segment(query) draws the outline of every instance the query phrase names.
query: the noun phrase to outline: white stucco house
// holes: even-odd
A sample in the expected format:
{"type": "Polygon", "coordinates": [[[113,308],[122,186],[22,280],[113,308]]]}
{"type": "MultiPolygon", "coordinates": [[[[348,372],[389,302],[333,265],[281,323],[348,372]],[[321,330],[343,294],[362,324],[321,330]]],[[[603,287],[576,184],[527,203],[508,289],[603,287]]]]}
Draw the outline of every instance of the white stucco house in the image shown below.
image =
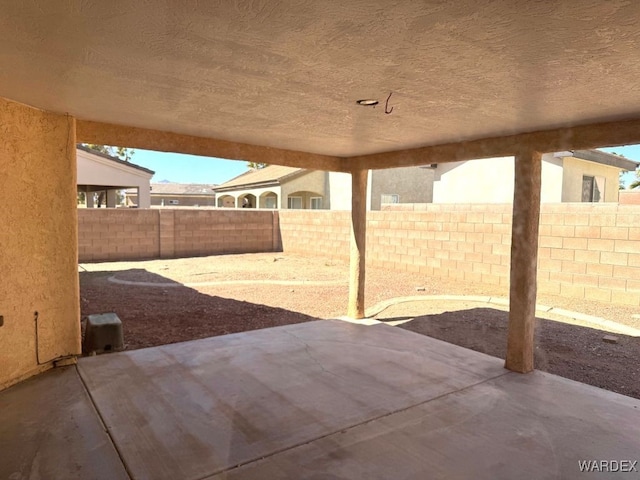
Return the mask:
{"type": "MultiPolygon", "coordinates": [[[[421,166],[368,171],[367,210],[380,210],[382,204],[397,203],[509,203],[513,201],[514,185],[514,157],[501,157],[421,166]]],[[[239,208],[317,209],[351,210],[351,175],[346,173],[317,171],[278,166],[269,166],[262,169],[247,172],[215,188],[218,207],[239,208]]],[[[618,181],[620,172],[635,170],[639,163],[622,157],[597,150],[577,150],[544,154],[542,165],[542,202],[549,203],[571,202],[618,202],[618,181]]]]}
{"type": "MultiPolygon", "coordinates": [[[[514,157],[501,157],[393,169],[369,172],[368,209],[377,210],[384,203],[512,203],[514,193],[514,157]]],[[[575,202],[619,202],[619,172],[636,170],[638,162],[597,150],[575,150],[544,154],[542,161],[542,181],[541,202],[546,203],[575,202]]],[[[331,209],[350,210],[351,182],[349,174],[330,173],[331,209]]]]}
{"type": "Polygon", "coordinates": [[[217,206],[227,208],[256,208],[279,209],[325,209],[329,208],[328,184],[327,180],[328,172],[281,166],[271,165],[261,169],[250,170],[214,188],[217,206]]]}
{"type": "MultiPolygon", "coordinates": [[[[234,208],[308,209],[350,210],[351,206],[351,174],[319,171],[273,165],[262,169],[249,171],[213,189],[216,193],[217,207],[234,208]]],[[[369,194],[367,198],[367,209],[379,210],[386,191],[401,191],[404,202],[423,203],[431,201],[432,195],[433,174],[428,167],[408,167],[388,171],[378,170],[369,172],[369,194]]]]}
{"type": "Polygon", "coordinates": [[[150,181],[155,172],[130,162],[124,161],[116,157],[97,152],[81,145],[77,145],[77,191],[85,193],[87,209],[102,205],[110,208],[117,207],[117,192],[126,189],[135,189],[138,201],[136,207],[141,208],[149,208],[151,204],[150,199],[150,181]]]}
{"type": "MultiPolygon", "coordinates": [[[[635,170],[639,163],[620,156],[603,152],[599,150],[575,150],[544,154],[542,160],[542,178],[541,201],[545,203],[576,202],[619,202],[619,172],[635,170]]],[[[433,203],[509,203],[513,201],[514,187],[514,157],[504,157],[470,161],[439,164],[434,167],[433,203]]]]}

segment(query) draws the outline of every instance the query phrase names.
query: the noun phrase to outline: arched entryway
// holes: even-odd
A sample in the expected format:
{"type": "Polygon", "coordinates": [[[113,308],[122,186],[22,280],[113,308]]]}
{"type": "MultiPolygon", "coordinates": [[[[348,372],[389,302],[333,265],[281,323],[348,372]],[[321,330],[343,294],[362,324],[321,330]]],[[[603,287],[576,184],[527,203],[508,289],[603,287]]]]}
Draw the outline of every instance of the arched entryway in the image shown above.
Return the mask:
{"type": "Polygon", "coordinates": [[[221,208],[235,208],[236,204],[236,200],[233,196],[229,195],[223,195],[217,198],[217,206],[221,208]]]}
{"type": "Polygon", "coordinates": [[[257,208],[257,199],[255,195],[251,194],[246,194],[239,196],[237,202],[237,208],[257,208]]]}
{"type": "Polygon", "coordinates": [[[270,191],[260,194],[258,208],[271,209],[276,209],[278,206],[278,196],[275,192],[270,191]]]}

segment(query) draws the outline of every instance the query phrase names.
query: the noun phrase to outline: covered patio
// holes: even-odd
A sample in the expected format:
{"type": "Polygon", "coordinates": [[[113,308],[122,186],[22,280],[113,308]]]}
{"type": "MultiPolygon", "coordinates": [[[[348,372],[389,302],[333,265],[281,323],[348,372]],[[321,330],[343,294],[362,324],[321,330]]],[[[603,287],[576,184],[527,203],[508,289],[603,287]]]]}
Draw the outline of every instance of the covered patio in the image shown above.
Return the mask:
{"type": "Polygon", "coordinates": [[[1,210],[0,363],[0,389],[18,384],[1,393],[0,442],[4,448],[0,468],[8,477],[83,478],[332,478],[449,478],[574,478],[579,460],[637,460],[640,414],[633,400],[533,371],[534,333],[542,153],[640,143],[639,3],[618,1],[456,2],[373,1],[313,2],[185,2],[169,3],[76,1],[47,3],[6,0],[0,20],[0,167],[5,175],[0,195],[1,210]],[[191,154],[352,174],[352,199],[348,316],[358,320],[365,315],[366,195],[368,170],[514,156],[515,168],[510,277],[510,319],[506,360],[502,361],[391,328],[325,322],[276,329],[80,360],[80,328],[77,266],[76,143],[100,144],[191,154]],[[26,381],[19,382],[55,367],[63,368],[26,381]],[[14,201],[29,192],[30,202],[14,201]]]}
{"type": "MultiPolygon", "coordinates": [[[[365,326],[334,320],[292,325],[83,359],[75,366],[53,370],[0,393],[0,443],[4,452],[0,468],[1,478],[94,479],[361,479],[448,479],[579,478],[581,462],[614,460],[624,466],[617,474],[627,479],[640,450],[639,401],[538,371],[525,376],[507,371],[499,359],[387,325],[365,326]]],[[[612,472],[596,473],[588,478],[612,478],[612,472]]]]}

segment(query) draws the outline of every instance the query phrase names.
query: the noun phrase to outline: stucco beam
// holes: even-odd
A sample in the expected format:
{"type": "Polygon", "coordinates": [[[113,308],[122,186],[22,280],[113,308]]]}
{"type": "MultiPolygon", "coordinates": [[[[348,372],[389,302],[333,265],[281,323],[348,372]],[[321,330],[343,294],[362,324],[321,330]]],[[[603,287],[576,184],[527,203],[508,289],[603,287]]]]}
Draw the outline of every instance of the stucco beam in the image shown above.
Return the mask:
{"type": "Polygon", "coordinates": [[[566,150],[588,149],[640,143],[640,119],[600,123],[533,132],[501,137],[495,137],[402,150],[348,158],[344,161],[348,170],[371,169],[380,169],[423,165],[437,163],[444,163],[494,157],[512,156],[523,149],[545,153],[566,150]]]}
{"type": "Polygon", "coordinates": [[[176,153],[181,153],[220,158],[243,161],[250,161],[278,165],[319,170],[347,172],[343,158],[335,157],[316,154],[234,142],[223,140],[175,133],[163,131],[83,120],[77,120],[77,142],[102,144],[176,153]]]}

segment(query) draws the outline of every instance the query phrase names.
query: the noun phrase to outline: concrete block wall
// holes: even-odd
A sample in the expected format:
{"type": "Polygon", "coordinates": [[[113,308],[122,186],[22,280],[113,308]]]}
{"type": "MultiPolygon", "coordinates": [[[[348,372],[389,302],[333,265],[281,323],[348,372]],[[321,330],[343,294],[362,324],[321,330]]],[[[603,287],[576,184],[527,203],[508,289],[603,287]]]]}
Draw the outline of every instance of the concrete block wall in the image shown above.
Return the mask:
{"type": "Polygon", "coordinates": [[[175,257],[197,256],[224,253],[247,253],[273,251],[273,211],[245,210],[187,210],[183,211],[173,210],[175,217],[174,230],[175,257]]]}
{"type": "Polygon", "coordinates": [[[631,205],[568,204],[565,208],[562,204],[543,207],[541,214],[539,261],[540,290],[565,296],[597,300],[617,304],[640,305],[640,207],[631,205]]]}
{"type": "Polygon", "coordinates": [[[349,258],[350,212],[343,211],[303,210],[282,210],[278,212],[281,238],[281,247],[283,251],[288,253],[311,254],[319,255],[327,258],[344,260],[349,258]]]}
{"type": "MultiPolygon", "coordinates": [[[[350,212],[287,210],[280,211],[216,210],[128,210],[93,209],[79,211],[79,261],[99,261],[196,256],[213,254],[279,251],[322,256],[327,259],[349,260],[350,212]]],[[[508,295],[511,233],[511,205],[501,204],[469,205],[433,204],[404,204],[381,211],[368,212],[367,247],[367,264],[393,270],[421,273],[425,275],[502,286],[508,295]]],[[[640,306],[640,205],[570,204],[542,204],[540,224],[538,288],[540,292],[607,302],[640,306]]]]}
{"type": "Polygon", "coordinates": [[[640,205],[640,192],[639,188],[634,190],[623,190],[619,191],[619,203],[621,204],[636,205],[640,205]]]}
{"type": "Polygon", "coordinates": [[[78,256],[80,262],[130,260],[158,258],[160,253],[158,212],[146,209],[108,209],[78,209],[78,256]]]}
{"type": "Polygon", "coordinates": [[[274,251],[274,242],[279,238],[274,233],[275,213],[271,211],[164,209],[160,210],[134,209],[78,209],[78,257],[80,262],[135,260],[209,255],[228,253],[242,253],[274,251]]]}
{"type": "MultiPolygon", "coordinates": [[[[368,264],[394,270],[422,273],[426,275],[503,286],[508,294],[511,233],[511,205],[470,205],[404,204],[399,209],[368,213],[367,250],[368,264]]],[[[543,204],[541,213],[538,279],[540,292],[607,302],[640,306],[640,206],[605,204],[543,204]]],[[[313,212],[280,212],[280,224],[284,251],[325,255],[329,258],[348,258],[349,212],[327,212],[323,216],[313,212]]]]}

